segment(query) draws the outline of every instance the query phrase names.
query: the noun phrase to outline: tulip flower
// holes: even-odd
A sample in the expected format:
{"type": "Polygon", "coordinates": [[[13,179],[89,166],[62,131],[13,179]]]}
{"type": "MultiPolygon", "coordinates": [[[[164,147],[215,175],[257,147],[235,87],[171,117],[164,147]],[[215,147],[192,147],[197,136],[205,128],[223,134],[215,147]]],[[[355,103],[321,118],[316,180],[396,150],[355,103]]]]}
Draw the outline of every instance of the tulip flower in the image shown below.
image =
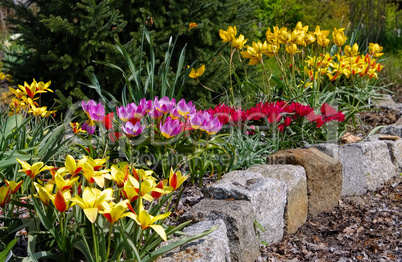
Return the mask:
{"type": "Polygon", "coordinates": [[[70,122],[70,125],[74,133],[74,134],[78,134],[78,133],[82,132],[86,133],[86,131],[81,129],[80,124],[77,122],[74,123],[70,122]]]}
{"type": "Polygon", "coordinates": [[[51,167],[44,165],[44,163],[42,162],[37,162],[32,165],[32,166],[25,161],[23,161],[17,158],[16,160],[21,164],[22,169],[17,172],[25,172],[29,177],[33,179],[37,175],[41,172],[44,171],[49,170],[51,167]]]}
{"type": "Polygon", "coordinates": [[[152,175],[154,172],[151,170],[146,170],[133,168],[132,173],[132,174],[137,181],[143,181],[147,179],[155,179],[152,175]]]}
{"type": "Polygon", "coordinates": [[[236,26],[229,26],[227,30],[225,31],[221,29],[220,30],[219,34],[222,39],[223,39],[223,43],[232,41],[233,40],[234,40],[237,34],[236,26]]]}
{"type": "Polygon", "coordinates": [[[102,203],[107,202],[113,200],[112,196],[113,192],[112,188],[109,188],[102,191],[96,188],[85,187],[85,188],[82,194],[82,198],[77,195],[69,200],[79,206],[83,209],[85,215],[91,223],[95,222],[97,217],[99,208],[102,204],[102,203]]]}
{"type": "Polygon", "coordinates": [[[135,125],[129,121],[124,125],[122,125],[122,129],[126,136],[129,137],[133,137],[137,136],[142,133],[142,132],[145,128],[145,125],[142,125],[142,127],[140,122],[137,122],[135,125]]]}
{"type": "Polygon", "coordinates": [[[205,65],[202,65],[197,69],[192,68],[190,73],[189,76],[191,78],[196,79],[203,75],[205,71],[205,65]]]}
{"type": "Polygon", "coordinates": [[[232,47],[234,47],[236,49],[240,49],[244,48],[245,43],[249,40],[248,39],[244,39],[244,35],[240,34],[238,38],[234,38],[231,43],[232,47]]]}
{"type": "Polygon", "coordinates": [[[11,196],[11,188],[7,186],[2,186],[0,189],[0,207],[3,208],[4,208],[8,201],[10,200],[11,196]]]}
{"type": "Polygon", "coordinates": [[[77,166],[79,167],[83,167],[85,162],[91,165],[95,171],[97,171],[102,167],[103,167],[106,162],[107,159],[106,158],[98,159],[92,159],[92,158],[87,156],[83,156],[83,158],[78,161],[77,166]]]}
{"type": "MultiPolygon", "coordinates": [[[[37,83],[35,79],[33,79],[33,81],[30,86],[27,82],[24,82],[24,85],[18,85],[19,88],[32,99],[33,99],[35,95],[37,92],[37,83]]],[[[38,93],[42,93],[44,92],[40,92],[38,93]]]]}
{"type": "Polygon", "coordinates": [[[145,113],[149,112],[153,107],[152,100],[147,100],[144,98],[140,100],[139,105],[140,106],[141,106],[145,113]]]}
{"type": "Polygon", "coordinates": [[[163,114],[167,114],[175,105],[176,104],[176,100],[174,98],[171,100],[166,96],[158,100],[158,97],[155,97],[154,102],[154,108],[163,113],[163,114]]]}
{"type": "Polygon", "coordinates": [[[18,191],[21,186],[23,182],[21,179],[21,181],[17,183],[14,181],[8,181],[6,178],[5,181],[6,186],[10,188],[11,190],[11,194],[15,194],[18,191]]]}
{"type": "Polygon", "coordinates": [[[116,204],[117,203],[111,202],[108,203],[104,202],[101,206],[103,210],[100,210],[99,213],[103,215],[111,224],[113,224],[119,220],[119,219],[130,215],[126,214],[129,214],[124,212],[128,210],[128,208],[129,200],[123,200],[116,204]]]}
{"type": "Polygon", "coordinates": [[[95,129],[96,129],[95,125],[92,119],[90,119],[85,122],[84,123],[82,126],[82,130],[86,131],[89,135],[91,135],[95,133],[95,129]]]}
{"type": "Polygon", "coordinates": [[[369,43],[369,54],[374,56],[375,57],[379,57],[383,55],[385,53],[381,53],[381,52],[383,49],[383,47],[378,45],[376,42],[376,44],[372,43],[369,43]]]}
{"type": "Polygon", "coordinates": [[[87,161],[83,166],[83,174],[87,181],[92,184],[92,183],[96,182],[95,183],[102,188],[104,187],[104,179],[106,178],[110,179],[110,176],[111,175],[105,174],[111,170],[107,170],[95,171],[93,167],[87,161]]]}
{"type": "Polygon", "coordinates": [[[154,108],[152,108],[148,113],[148,114],[152,119],[157,120],[161,119],[162,118],[164,114],[160,111],[154,108]]]}
{"type": "Polygon", "coordinates": [[[186,116],[194,112],[195,112],[195,107],[191,101],[190,102],[186,104],[186,101],[183,99],[181,99],[177,104],[176,108],[178,113],[182,116],[186,116]]]}
{"type": "Polygon", "coordinates": [[[189,30],[188,28],[189,31],[193,28],[198,26],[196,23],[192,22],[190,23],[189,24],[189,30]]]}
{"type": "Polygon", "coordinates": [[[67,170],[71,176],[75,176],[82,170],[82,166],[77,165],[76,160],[71,155],[67,155],[65,162],[66,163],[64,163],[67,170]]]}
{"type": "Polygon", "coordinates": [[[57,171],[54,177],[54,180],[57,188],[62,191],[69,189],[79,180],[79,177],[77,176],[70,179],[64,179],[63,175],[58,172],[57,171]]]}
{"type": "Polygon", "coordinates": [[[171,167],[169,178],[169,185],[174,188],[172,189],[175,190],[189,177],[189,173],[187,176],[182,176],[182,175],[180,171],[174,172],[173,173],[173,169],[171,167]]]}
{"type": "Polygon", "coordinates": [[[214,134],[218,132],[222,129],[222,124],[217,117],[215,117],[211,119],[213,120],[208,121],[204,122],[206,123],[200,127],[200,129],[208,133],[209,135],[214,134]]]}
{"type": "Polygon", "coordinates": [[[344,46],[342,45],[346,42],[347,38],[344,33],[344,28],[342,28],[338,29],[334,28],[333,35],[333,40],[335,44],[339,47],[344,46]]]}
{"type": "Polygon", "coordinates": [[[296,44],[293,43],[291,44],[290,45],[286,47],[286,52],[287,52],[291,55],[293,55],[297,53],[298,52],[298,48],[296,44]]]}
{"type": "Polygon", "coordinates": [[[106,129],[106,130],[110,130],[113,126],[113,122],[114,114],[115,113],[111,112],[105,116],[102,122],[102,123],[106,129]]]}
{"type": "Polygon", "coordinates": [[[134,220],[137,224],[141,226],[142,230],[147,230],[145,229],[152,228],[164,241],[168,240],[165,232],[162,226],[160,225],[155,225],[154,223],[159,220],[167,218],[171,213],[171,212],[164,213],[154,217],[154,216],[150,215],[144,208],[141,201],[140,200],[139,207],[139,213],[138,215],[134,213],[133,209],[132,212],[126,213],[128,217],[129,217],[134,220]]]}
{"type": "Polygon", "coordinates": [[[83,100],[82,103],[82,107],[85,112],[90,119],[95,122],[102,122],[105,116],[105,110],[102,104],[101,103],[97,104],[96,103],[95,101],[91,100],[89,100],[86,104],[83,100]]]}
{"type": "Polygon", "coordinates": [[[46,92],[50,91],[48,92],[52,92],[54,91],[49,88],[49,87],[51,83],[51,81],[49,81],[46,83],[45,83],[42,81],[38,83],[37,84],[36,88],[38,93],[46,92]]]}
{"type": "Polygon", "coordinates": [[[358,55],[359,54],[358,50],[358,46],[356,42],[353,46],[354,47],[350,47],[349,45],[346,45],[344,48],[345,55],[349,57],[353,57],[358,55]]]}
{"type": "Polygon", "coordinates": [[[117,167],[116,165],[112,165],[111,168],[111,177],[113,181],[117,184],[118,188],[122,188],[123,187],[125,182],[127,181],[129,173],[129,168],[128,163],[121,168],[117,167]]]}
{"type": "Polygon", "coordinates": [[[15,89],[11,87],[9,87],[10,92],[12,92],[15,96],[17,99],[21,99],[26,93],[22,91],[19,89],[15,89]]]}
{"type": "Polygon", "coordinates": [[[177,135],[180,134],[181,130],[181,123],[180,121],[176,119],[174,120],[170,118],[167,118],[164,124],[160,123],[160,130],[162,135],[166,138],[168,138],[168,139],[177,135]]]}
{"type": "Polygon", "coordinates": [[[51,194],[53,190],[54,184],[55,183],[49,182],[47,183],[43,186],[38,183],[34,182],[34,186],[38,194],[39,195],[34,197],[38,197],[47,207],[51,199],[51,194]]]}
{"type": "Polygon", "coordinates": [[[241,52],[243,58],[245,58],[250,59],[249,64],[250,65],[254,65],[262,62],[262,54],[265,53],[268,47],[268,44],[265,40],[263,44],[261,41],[256,42],[258,43],[254,42],[253,41],[252,46],[247,45],[247,50],[241,52]]]}
{"type": "Polygon", "coordinates": [[[210,117],[209,113],[206,113],[206,114],[202,112],[197,112],[194,114],[190,115],[189,121],[193,129],[199,129],[210,117]]]}
{"type": "Polygon", "coordinates": [[[278,54],[280,47],[279,45],[274,44],[270,44],[269,46],[268,44],[267,50],[263,53],[270,57],[273,57],[278,54]]]}
{"type": "Polygon", "coordinates": [[[52,114],[56,112],[57,111],[47,111],[47,107],[45,106],[41,107],[37,107],[31,98],[28,98],[28,102],[30,106],[30,110],[29,108],[28,113],[32,113],[34,116],[47,117],[52,114]]]}
{"type": "Polygon", "coordinates": [[[180,119],[182,117],[180,113],[178,111],[176,107],[175,107],[171,109],[169,113],[170,118],[173,119],[180,119]]]}
{"type": "MultiPolygon", "coordinates": [[[[71,200],[71,195],[69,190],[63,190],[65,191],[58,190],[56,194],[53,197],[53,195],[50,197],[54,205],[59,212],[63,213],[67,211],[69,209],[71,200]]],[[[71,203],[71,206],[75,204],[76,203],[71,203]]]]}
{"type": "Polygon", "coordinates": [[[154,190],[150,193],[151,197],[155,200],[162,196],[164,194],[165,194],[169,193],[173,191],[173,187],[169,186],[167,186],[167,180],[165,179],[166,180],[162,180],[157,184],[156,184],[154,190]],[[157,190],[155,189],[159,189],[164,191],[164,192],[157,190]]]}

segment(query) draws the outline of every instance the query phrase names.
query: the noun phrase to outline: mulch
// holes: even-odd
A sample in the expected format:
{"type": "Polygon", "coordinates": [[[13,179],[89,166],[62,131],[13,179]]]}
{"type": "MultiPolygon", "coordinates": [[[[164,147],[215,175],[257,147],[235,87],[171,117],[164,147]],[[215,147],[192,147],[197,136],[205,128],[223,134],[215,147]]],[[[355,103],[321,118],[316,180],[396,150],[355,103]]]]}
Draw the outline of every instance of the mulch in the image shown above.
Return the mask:
{"type": "Polygon", "coordinates": [[[324,212],[313,218],[308,218],[307,222],[295,233],[290,235],[285,235],[281,242],[261,248],[262,256],[256,261],[339,261],[402,261],[402,175],[387,182],[383,188],[377,191],[371,191],[364,195],[343,197],[336,208],[330,212],[324,212]]]}

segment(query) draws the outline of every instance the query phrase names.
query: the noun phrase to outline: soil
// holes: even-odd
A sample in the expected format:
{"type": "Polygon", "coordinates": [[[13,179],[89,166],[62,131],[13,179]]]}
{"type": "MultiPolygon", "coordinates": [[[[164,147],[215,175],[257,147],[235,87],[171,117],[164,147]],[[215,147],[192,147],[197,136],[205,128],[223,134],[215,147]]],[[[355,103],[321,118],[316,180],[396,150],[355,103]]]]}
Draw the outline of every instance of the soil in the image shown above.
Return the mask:
{"type": "Polygon", "coordinates": [[[402,261],[402,175],[387,183],[382,189],[368,193],[362,196],[353,196],[343,197],[339,202],[339,206],[330,212],[324,212],[314,218],[309,218],[305,224],[295,233],[290,235],[285,235],[281,242],[261,249],[262,255],[258,261],[402,261]]]}

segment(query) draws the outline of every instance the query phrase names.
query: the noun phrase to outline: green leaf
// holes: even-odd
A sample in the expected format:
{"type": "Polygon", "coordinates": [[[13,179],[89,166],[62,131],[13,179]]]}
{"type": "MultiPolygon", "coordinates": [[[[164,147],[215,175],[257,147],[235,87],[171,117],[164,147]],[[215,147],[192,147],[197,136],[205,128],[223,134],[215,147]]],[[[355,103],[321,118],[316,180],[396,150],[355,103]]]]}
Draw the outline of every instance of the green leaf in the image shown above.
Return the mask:
{"type": "Polygon", "coordinates": [[[17,243],[18,239],[13,239],[12,241],[8,243],[6,247],[0,254],[0,261],[6,261],[6,260],[8,257],[10,253],[10,252],[16,243],[17,243]]]}
{"type": "MultiPolygon", "coordinates": [[[[94,262],[93,255],[91,254],[91,250],[86,241],[81,240],[79,241],[74,243],[73,246],[78,249],[78,250],[82,252],[82,253],[89,262],[94,262]]],[[[85,238],[85,236],[82,237],[85,238]]]]}

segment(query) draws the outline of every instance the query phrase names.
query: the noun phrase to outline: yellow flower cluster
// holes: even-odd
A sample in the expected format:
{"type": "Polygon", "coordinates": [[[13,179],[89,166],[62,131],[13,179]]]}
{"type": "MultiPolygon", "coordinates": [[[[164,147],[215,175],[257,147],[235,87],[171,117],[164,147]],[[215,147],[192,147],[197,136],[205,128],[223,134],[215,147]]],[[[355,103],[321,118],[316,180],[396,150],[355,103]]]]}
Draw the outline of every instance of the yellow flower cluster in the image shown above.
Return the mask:
{"type": "MultiPolygon", "coordinates": [[[[156,178],[152,176],[153,172],[135,168],[127,163],[120,163],[120,165],[112,165],[110,169],[104,169],[107,159],[95,159],[85,156],[77,161],[71,155],[67,155],[64,165],[61,169],[46,165],[42,162],[37,162],[31,165],[24,161],[17,159],[22,168],[19,172],[25,172],[32,180],[36,193],[35,197],[40,199],[45,206],[53,205],[60,213],[67,212],[72,205],[77,205],[82,209],[84,214],[91,223],[95,223],[98,214],[102,214],[112,225],[124,216],[132,219],[144,230],[152,228],[163,240],[167,240],[166,233],[161,225],[154,224],[155,221],[166,218],[170,212],[154,216],[144,209],[143,200],[151,202],[178,189],[189,175],[183,176],[180,171],[174,172],[171,168],[169,179],[156,182],[156,178]],[[40,180],[37,176],[41,173],[49,171],[51,175],[50,179],[42,175],[40,180]],[[134,201],[138,201],[138,210],[133,210],[131,205],[134,201]],[[84,187],[84,183],[90,185],[84,187]],[[105,189],[106,184],[110,186],[105,189]]],[[[0,189],[0,200],[6,199],[12,189],[0,189]]]]}
{"type": "Polygon", "coordinates": [[[359,48],[357,44],[352,45],[354,46],[345,45],[343,55],[335,54],[337,55],[332,56],[328,53],[319,57],[309,57],[306,61],[306,66],[304,67],[304,71],[311,79],[318,78],[318,74],[327,75],[330,81],[334,81],[344,75],[348,80],[351,75],[356,75],[362,77],[367,76],[370,78],[378,78],[378,73],[383,69],[383,65],[377,62],[376,56],[377,58],[384,54],[381,52],[383,48],[377,44],[370,43],[369,48],[369,53],[360,55],[358,51],[359,48]]]}
{"type": "MultiPolygon", "coordinates": [[[[270,57],[277,55],[282,45],[284,46],[284,50],[289,54],[294,55],[300,51],[298,47],[302,46],[304,47],[315,42],[324,49],[331,41],[327,38],[329,34],[329,30],[321,30],[318,25],[313,33],[308,31],[309,27],[304,25],[299,21],[293,31],[288,30],[286,27],[279,28],[278,26],[273,27],[273,31],[270,27],[266,32],[266,41],[263,42],[259,41],[246,46],[246,51],[241,52],[243,58],[250,59],[249,64],[254,65],[263,62],[263,54],[264,54],[270,57]]],[[[243,35],[240,35],[237,39],[236,36],[237,32],[236,27],[229,26],[226,31],[220,29],[220,36],[223,40],[223,42],[231,42],[232,47],[239,49],[243,49],[246,42],[243,35]]],[[[344,28],[337,29],[335,28],[332,35],[335,44],[340,47],[344,44],[347,39],[344,33],[344,28]]]]}
{"type": "Polygon", "coordinates": [[[43,117],[47,117],[50,115],[55,113],[57,111],[48,111],[46,106],[40,107],[37,102],[38,98],[36,95],[48,92],[53,92],[49,87],[51,83],[50,81],[46,83],[42,82],[42,81],[38,83],[34,78],[31,84],[24,82],[24,85],[18,85],[19,89],[15,89],[11,87],[9,87],[10,92],[14,95],[10,104],[10,110],[9,114],[12,115],[24,111],[31,113],[35,116],[43,117]]]}

